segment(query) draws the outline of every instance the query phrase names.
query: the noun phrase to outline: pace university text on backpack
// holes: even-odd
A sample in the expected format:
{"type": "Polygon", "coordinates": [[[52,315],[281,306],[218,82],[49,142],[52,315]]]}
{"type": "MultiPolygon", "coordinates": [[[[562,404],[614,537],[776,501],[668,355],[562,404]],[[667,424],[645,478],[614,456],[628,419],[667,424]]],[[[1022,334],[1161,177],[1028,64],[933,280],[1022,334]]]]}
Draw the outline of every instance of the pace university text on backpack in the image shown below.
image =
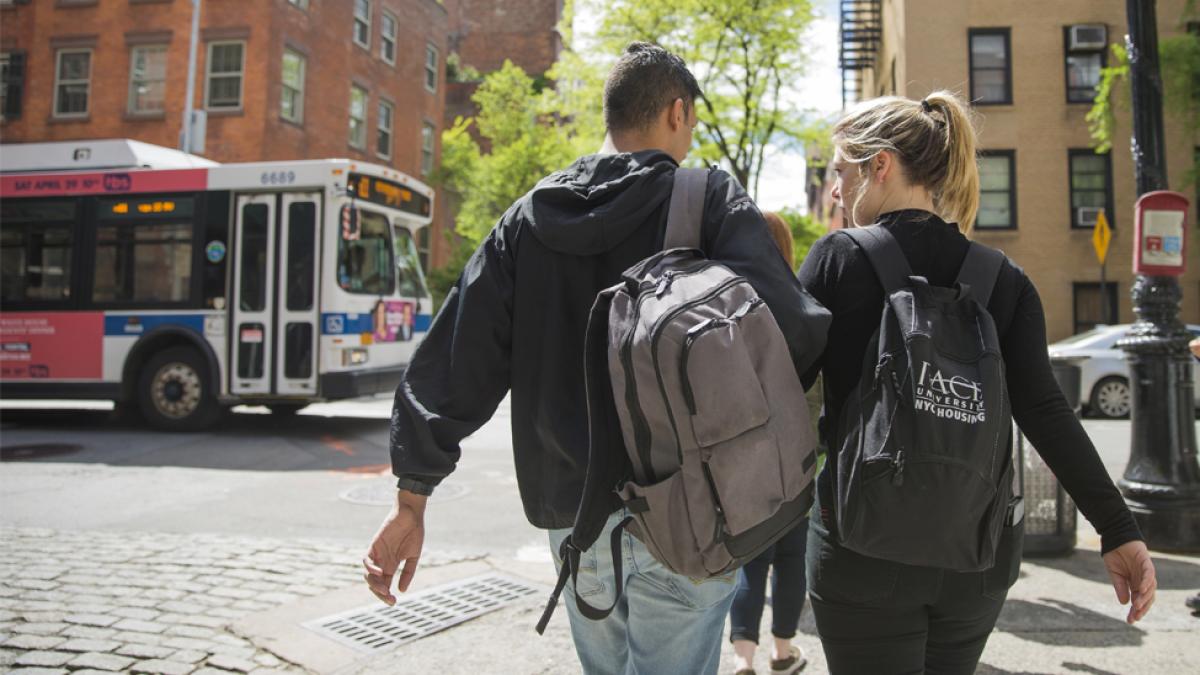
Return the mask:
{"type": "MultiPolygon", "coordinates": [[[[615,505],[610,498],[614,487],[631,515],[612,534],[617,602],[622,591],[621,532],[626,526],[664,566],[680,574],[701,578],[732,571],[755,557],[804,518],[811,507],[816,443],[810,427],[806,399],[785,338],[767,306],[747,280],[699,251],[701,220],[708,170],[676,169],[664,249],[623,272],[621,283],[600,293],[591,313],[585,347],[591,445],[584,494],[573,532],[560,549],[563,565],[558,584],[537,630],[542,631],[568,577],[576,575],[580,551],[590,548],[615,505]],[[614,422],[619,422],[621,438],[610,438],[614,422]]],[[[576,594],[579,610],[590,619],[602,619],[611,612],[590,607],[576,594]]]]}
{"type": "Polygon", "coordinates": [[[838,540],[843,546],[868,556],[910,564],[974,572],[990,568],[1012,494],[1012,466],[1009,449],[1011,411],[996,328],[986,307],[1005,255],[972,241],[954,288],[933,287],[922,277],[913,276],[903,252],[889,231],[880,226],[844,230],[866,254],[887,295],[879,328],[868,346],[859,383],[849,396],[837,422],[838,452],[834,510],[838,540]]]}

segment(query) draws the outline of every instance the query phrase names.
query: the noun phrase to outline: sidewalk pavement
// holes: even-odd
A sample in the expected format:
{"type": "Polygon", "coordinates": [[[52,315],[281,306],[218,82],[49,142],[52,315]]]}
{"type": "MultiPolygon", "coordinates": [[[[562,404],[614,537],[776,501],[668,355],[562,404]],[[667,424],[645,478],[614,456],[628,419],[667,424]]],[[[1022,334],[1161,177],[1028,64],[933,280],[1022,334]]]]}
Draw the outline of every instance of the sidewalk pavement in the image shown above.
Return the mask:
{"type": "MultiPolygon", "coordinates": [[[[76,533],[0,528],[0,670],[47,673],[116,671],[165,673],[294,672],[346,675],[385,673],[578,673],[564,609],[560,607],[543,637],[533,631],[545,598],[542,593],[386,653],[368,655],[321,636],[300,624],[356,608],[378,605],[360,580],[357,548],[319,542],[198,535],[76,533]]],[[[1097,554],[1098,540],[1083,537],[1070,557],[1026,559],[977,672],[992,675],[1013,673],[1170,674],[1196,673],[1200,664],[1200,618],[1191,616],[1182,602],[1200,588],[1200,557],[1155,554],[1160,586],[1158,602],[1145,621],[1127,626],[1097,554]]],[[[539,563],[490,558],[470,559],[428,552],[411,590],[415,592],[484,573],[496,573],[548,587],[555,581],[549,555],[539,563]]],[[[810,612],[806,610],[796,640],[810,658],[806,673],[827,673],[810,612]]],[[[721,673],[732,673],[732,650],[725,642],[721,673]]],[[[760,673],[769,673],[763,649],[756,664],[760,673]]],[[[769,633],[769,609],[762,633],[769,633]]]]}

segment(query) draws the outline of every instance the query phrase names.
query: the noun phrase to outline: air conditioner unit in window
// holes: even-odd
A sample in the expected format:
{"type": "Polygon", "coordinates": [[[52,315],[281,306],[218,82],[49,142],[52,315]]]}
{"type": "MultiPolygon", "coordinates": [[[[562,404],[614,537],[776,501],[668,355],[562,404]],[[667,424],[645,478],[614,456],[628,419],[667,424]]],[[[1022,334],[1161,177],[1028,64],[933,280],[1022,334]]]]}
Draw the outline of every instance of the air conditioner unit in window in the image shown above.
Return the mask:
{"type": "Polygon", "coordinates": [[[1103,207],[1078,207],[1076,210],[1076,217],[1074,225],[1077,227],[1082,227],[1091,228],[1095,226],[1099,214],[1104,211],[1103,207]]]}
{"type": "Polygon", "coordinates": [[[1107,27],[1102,24],[1083,24],[1071,26],[1069,34],[1069,50],[1087,50],[1104,49],[1107,44],[1107,27]]]}

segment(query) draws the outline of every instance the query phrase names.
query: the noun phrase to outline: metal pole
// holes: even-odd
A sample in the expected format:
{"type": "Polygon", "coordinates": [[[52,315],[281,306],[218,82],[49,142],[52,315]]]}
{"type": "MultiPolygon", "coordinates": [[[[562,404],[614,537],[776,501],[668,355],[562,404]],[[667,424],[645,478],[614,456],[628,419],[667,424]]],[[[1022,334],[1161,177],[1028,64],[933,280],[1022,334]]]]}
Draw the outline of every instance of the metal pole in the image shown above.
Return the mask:
{"type": "Polygon", "coordinates": [[[192,13],[187,80],[180,149],[190,153],[192,146],[192,124],[195,84],[197,53],[199,29],[200,7],[201,0],[192,0],[192,13]]]}
{"type": "MultiPolygon", "coordinates": [[[[1200,551],[1200,463],[1197,459],[1191,358],[1187,345],[1191,336],[1178,317],[1182,291],[1175,277],[1138,275],[1131,292],[1138,321],[1118,346],[1129,354],[1132,398],[1130,459],[1119,486],[1150,547],[1157,550],[1200,551]]],[[[1132,149],[1138,194],[1167,188],[1162,107],[1162,84],[1158,60],[1157,29],[1154,0],[1126,0],[1129,31],[1127,38],[1132,89],[1133,131],[1132,149]]]]}

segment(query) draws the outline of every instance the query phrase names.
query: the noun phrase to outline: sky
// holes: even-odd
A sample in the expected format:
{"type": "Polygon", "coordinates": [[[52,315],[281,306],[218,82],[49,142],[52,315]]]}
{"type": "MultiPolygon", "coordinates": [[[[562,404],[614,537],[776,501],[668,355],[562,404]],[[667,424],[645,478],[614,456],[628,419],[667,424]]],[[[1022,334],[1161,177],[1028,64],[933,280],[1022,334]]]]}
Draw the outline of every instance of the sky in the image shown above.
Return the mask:
{"type": "MultiPolygon", "coordinates": [[[[818,17],[811,26],[802,49],[810,55],[809,73],[797,83],[786,99],[794,106],[834,116],[841,108],[841,77],[838,65],[838,6],[836,0],[813,0],[818,17]]],[[[803,153],[799,151],[778,151],[768,147],[756,201],[763,210],[777,210],[787,207],[806,208],[804,187],[805,167],[803,153]]],[[[578,3],[574,29],[576,40],[586,41],[598,22],[593,1],[578,3]]]]}

